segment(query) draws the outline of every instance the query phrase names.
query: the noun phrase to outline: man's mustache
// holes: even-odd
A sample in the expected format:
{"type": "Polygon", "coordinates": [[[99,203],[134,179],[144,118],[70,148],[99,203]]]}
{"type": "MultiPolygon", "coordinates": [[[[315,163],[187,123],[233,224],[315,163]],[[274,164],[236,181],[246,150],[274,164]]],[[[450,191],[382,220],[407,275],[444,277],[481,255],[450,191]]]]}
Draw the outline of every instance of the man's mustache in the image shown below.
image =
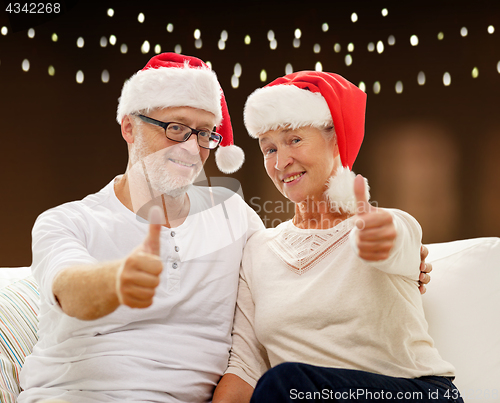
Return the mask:
{"type": "Polygon", "coordinates": [[[182,152],[167,150],[161,150],[156,152],[145,157],[145,162],[148,162],[158,158],[162,159],[165,163],[171,160],[177,160],[187,164],[196,165],[201,164],[201,159],[198,154],[195,156],[187,152],[182,152]]]}

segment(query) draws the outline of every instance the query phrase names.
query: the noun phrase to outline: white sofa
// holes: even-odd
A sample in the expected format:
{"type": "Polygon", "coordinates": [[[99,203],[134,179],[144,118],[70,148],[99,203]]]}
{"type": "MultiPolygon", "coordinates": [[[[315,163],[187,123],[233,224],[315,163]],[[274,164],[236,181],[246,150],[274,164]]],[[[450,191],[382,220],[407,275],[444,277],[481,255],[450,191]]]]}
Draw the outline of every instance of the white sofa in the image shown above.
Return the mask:
{"type": "MultiPolygon", "coordinates": [[[[455,382],[466,402],[500,402],[500,238],[479,238],[453,242],[427,245],[430,252],[427,261],[433,264],[432,280],[423,298],[425,310],[429,324],[429,330],[443,358],[454,364],[458,373],[455,382]]],[[[29,268],[9,268],[0,270],[0,402],[13,402],[20,391],[18,382],[20,368],[36,341],[38,302],[37,286],[30,275],[29,268]]]]}
{"type": "Polygon", "coordinates": [[[425,312],[429,325],[429,331],[442,357],[455,366],[457,376],[454,382],[461,392],[465,402],[500,402],[500,238],[479,238],[453,242],[427,245],[430,251],[428,260],[433,266],[431,281],[423,298],[425,312]]]}

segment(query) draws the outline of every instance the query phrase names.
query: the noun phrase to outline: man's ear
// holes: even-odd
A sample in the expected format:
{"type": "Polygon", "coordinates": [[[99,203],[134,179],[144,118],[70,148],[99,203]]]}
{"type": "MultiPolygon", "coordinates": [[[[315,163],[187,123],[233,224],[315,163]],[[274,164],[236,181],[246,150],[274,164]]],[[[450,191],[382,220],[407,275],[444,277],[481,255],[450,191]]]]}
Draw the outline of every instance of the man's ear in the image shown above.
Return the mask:
{"type": "Polygon", "coordinates": [[[125,115],[122,119],[121,126],[121,130],[122,136],[125,140],[126,142],[130,144],[134,143],[134,131],[135,123],[130,115],[125,115]]]}

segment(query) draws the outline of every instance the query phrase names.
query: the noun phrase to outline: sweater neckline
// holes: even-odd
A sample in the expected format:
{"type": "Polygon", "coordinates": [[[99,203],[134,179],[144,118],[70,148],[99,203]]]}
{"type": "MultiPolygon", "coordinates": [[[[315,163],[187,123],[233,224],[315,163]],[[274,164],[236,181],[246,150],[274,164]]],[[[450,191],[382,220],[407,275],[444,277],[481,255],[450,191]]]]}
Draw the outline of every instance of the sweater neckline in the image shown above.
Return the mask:
{"type": "Polygon", "coordinates": [[[282,230],[295,232],[298,234],[327,234],[331,233],[333,234],[341,231],[347,228],[352,229],[354,225],[354,215],[344,220],[339,220],[338,224],[332,227],[324,229],[312,228],[300,228],[294,225],[292,218],[285,222],[282,230]]]}
{"type": "Polygon", "coordinates": [[[328,229],[304,229],[296,227],[291,220],[284,223],[276,237],[269,242],[269,246],[272,252],[294,273],[301,275],[313,268],[331,253],[345,243],[354,225],[354,221],[351,217],[328,229]]]}

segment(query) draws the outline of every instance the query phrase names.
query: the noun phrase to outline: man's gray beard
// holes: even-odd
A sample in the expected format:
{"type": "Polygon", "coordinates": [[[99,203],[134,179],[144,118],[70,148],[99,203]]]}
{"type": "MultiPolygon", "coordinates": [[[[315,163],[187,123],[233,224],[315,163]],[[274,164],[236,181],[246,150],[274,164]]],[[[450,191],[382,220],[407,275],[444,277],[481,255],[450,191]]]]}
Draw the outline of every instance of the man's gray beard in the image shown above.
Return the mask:
{"type": "MultiPolygon", "coordinates": [[[[144,179],[155,192],[161,194],[165,194],[174,198],[184,195],[197,178],[201,170],[199,170],[189,177],[172,174],[165,166],[168,162],[168,158],[169,154],[168,149],[162,149],[152,154],[148,154],[146,145],[143,139],[142,132],[136,138],[133,151],[131,154],[131,161],[133,165],[138,164],[142,164],[142,166],[138,171],[144,175],[144,179]]],[[[200,168],[202,166],[200,159],[200,168]]]]}
{"type": "Polygon", "coordinates": [[[169,172],[161,172],[156,169],[151,169],[153,168],[146,163],[148,178],[149,176],[149,182],[151,186],[156,192],[170,196],[176,198],[181,196],[186,193],[195,180],[196,176],[191,179],[190,178],[180,177],[173,175],[169,172]]]}

